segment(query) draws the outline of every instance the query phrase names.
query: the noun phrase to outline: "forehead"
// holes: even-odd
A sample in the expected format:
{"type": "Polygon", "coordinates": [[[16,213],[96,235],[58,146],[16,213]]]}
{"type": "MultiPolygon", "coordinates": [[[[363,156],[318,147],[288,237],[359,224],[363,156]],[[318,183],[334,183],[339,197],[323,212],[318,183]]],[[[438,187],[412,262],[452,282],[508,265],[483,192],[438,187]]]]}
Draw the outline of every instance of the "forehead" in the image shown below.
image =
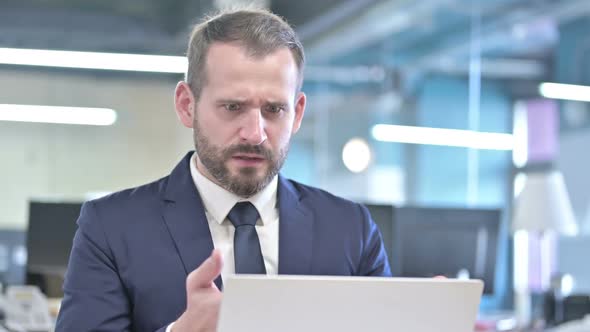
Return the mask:
{"type": "Polygon", "coordinates": [[[291,85],[296,86],[298,74],[298,69],[292,53],[287,47],[280,48],[268,54],[259,56],[253,56],[248,52],[246,48],[236,43],[222,43],[216,42],[211,45],[207,53],[205,69],[207,77],[207,85],[215,86],[232,84],[247,81],[251,84],[263,84],[266,82],[273,82],[282,86],[287,85],[291,85]]]}

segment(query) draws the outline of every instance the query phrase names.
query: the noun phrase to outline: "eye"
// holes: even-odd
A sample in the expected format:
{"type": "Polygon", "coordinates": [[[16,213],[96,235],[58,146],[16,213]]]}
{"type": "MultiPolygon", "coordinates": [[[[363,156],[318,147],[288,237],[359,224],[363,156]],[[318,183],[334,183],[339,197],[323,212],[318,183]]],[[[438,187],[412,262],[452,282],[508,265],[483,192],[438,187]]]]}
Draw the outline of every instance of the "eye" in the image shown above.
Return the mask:
{"type": "Polygon", "coordinates": [[[282,105],[274,104],[270,104],[265,107],[265,110],[270,113],[279,113],[282,111],[284,111],[284,106],[282,105]]]}
{"type": "Polygon", "coordinates": [[[241,107],[240,108],[240,104],[236,103],[228,103],[223,105],[226,110],[232,112],[239,111],[241,107]]]}

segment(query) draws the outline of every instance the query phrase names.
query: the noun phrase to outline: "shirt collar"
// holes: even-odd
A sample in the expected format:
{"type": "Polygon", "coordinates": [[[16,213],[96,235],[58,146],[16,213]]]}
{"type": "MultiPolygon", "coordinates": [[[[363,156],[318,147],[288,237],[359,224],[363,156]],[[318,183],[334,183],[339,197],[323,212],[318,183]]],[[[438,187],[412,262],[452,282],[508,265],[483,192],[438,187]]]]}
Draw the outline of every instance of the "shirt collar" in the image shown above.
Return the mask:
{"type": "Polygon", "coordinates": [[[220,225],[226,218],[229,212],[237,202],[244,201],[249,201],[255,206],[259,213],[262,224],[265,225],[270,223],[277,219],[278,212],[276,209],[277,196],[278,176],[275,176],[269,184],[262,190],[256,194],[248,198],[242,198],[226,190],[203,175],[196,166],[196,153],[190,158],[190,170],[193,181],[199,192],[205,208],[210,216],[220,225]]]}

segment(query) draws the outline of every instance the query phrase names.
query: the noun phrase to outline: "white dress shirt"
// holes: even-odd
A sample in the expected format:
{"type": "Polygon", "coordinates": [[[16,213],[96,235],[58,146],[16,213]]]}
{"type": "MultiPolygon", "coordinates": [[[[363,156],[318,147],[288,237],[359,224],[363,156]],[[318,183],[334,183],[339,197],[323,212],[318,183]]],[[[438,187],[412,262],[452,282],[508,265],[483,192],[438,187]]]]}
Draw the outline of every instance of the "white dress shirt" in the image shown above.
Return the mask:
{"type": "MultiPolygon", "coordinates": [[[[260,216],[255,227],[259,238],[261,250],[267,274],[271,275],[278,274],[279,214],[277,204],[277,194],[278,176],[274,177],[272,181],[261,191],[249,198],[245,199],[230,192],[205,177],[196,167],[196,152],[190,160],[190,169],[191,175],[203,203],[207,220],[215,248],[221,251],[223,258],[222,278],[235,273],[233,242],[235,228],[227,217],[230,211],[236,203],[243,201],[249,201],[256,207],[260,216]]],[[[170,332],[174,322],[167,327],[166,332],[170,332]]]]}

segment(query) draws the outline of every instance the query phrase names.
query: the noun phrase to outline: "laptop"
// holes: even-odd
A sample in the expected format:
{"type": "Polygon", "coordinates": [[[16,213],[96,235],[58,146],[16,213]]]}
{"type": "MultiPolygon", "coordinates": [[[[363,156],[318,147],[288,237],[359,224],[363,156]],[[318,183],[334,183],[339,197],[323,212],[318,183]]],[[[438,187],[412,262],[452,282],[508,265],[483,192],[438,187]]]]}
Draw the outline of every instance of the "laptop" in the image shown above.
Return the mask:
{"type": "Polygon", "coordinates": [[[233,275],[224,279],[224,291],[219,319],[218,332],[233,332],[238,331],[251,332],[320,332],[335,331],[340,332],[379,331],[398,332],[473,332],[484,283],[479,280],[407,278],[305,276],[277,276],[233,275]]]}

